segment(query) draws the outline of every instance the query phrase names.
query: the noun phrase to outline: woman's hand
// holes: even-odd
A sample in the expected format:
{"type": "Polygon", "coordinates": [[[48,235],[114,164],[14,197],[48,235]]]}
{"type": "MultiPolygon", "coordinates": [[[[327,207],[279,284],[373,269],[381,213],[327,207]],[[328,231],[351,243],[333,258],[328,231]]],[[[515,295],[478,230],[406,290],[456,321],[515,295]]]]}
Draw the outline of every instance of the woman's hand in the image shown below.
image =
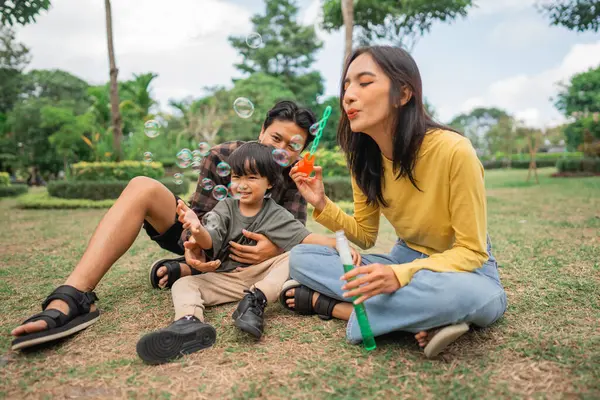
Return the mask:
{"type": "Polygon", "coordinates": [[[305,199],[309,203],[319,212],[325,208],[326,200],[322,176],[322,167],[314,166],[315,176],[310,178],[306,173],[298,172],[297,164],[290,170],[290,176],[295,183],[300,193],[305,199]]]}
{"type": "Polygon", "coordinates": [[[347,290],[342,297],[350,297],[359,296],[353,304],[359,304],[372,297],[381,293],[392,293],[399,289],[401,286],[391,266],[382,264],[370,264],[365,266],[357,267],[342,276],[341,280],[348,280],[359,275],[364,275],[348,282],[342,286],[342,290],[347,290]]]}
{"type": "Polygon", "coordinates": [[[356,266],[360,266],[362,259],[360,253],[355,249],[351,247],[350,250],[352,257],[353,265],[356,266]]]}

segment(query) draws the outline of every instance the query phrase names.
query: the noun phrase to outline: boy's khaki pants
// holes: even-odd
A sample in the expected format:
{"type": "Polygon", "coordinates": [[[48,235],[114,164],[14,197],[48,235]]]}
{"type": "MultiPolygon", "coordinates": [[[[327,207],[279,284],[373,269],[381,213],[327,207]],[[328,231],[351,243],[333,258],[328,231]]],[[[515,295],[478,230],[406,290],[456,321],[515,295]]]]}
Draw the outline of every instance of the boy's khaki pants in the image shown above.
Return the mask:
{"type": "Polygon", "coordinates": [[[245,295],[244,290],[256,288],[261,290],[265,295],[269,303],[277,299],[282,286],[289,279],[289,252],[255,265],[249,266],[238,272],[210,272],[197,275],[183,277],[177,280],[172,287],[172,295],[175,311],[175,321],[186,315],[193,315],[204,322],[203,313],[205,306],[212,306],[241,300],[245,295]]]}

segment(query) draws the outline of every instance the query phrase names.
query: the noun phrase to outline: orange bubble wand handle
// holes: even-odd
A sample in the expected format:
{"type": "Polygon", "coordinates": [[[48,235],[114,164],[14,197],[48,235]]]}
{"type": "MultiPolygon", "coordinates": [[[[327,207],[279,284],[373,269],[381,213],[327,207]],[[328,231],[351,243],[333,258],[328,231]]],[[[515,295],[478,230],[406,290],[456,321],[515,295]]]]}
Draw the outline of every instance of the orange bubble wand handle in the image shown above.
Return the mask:
{"type": "Polygon", "coordinates": [[[325,110],[322,118],[319,122],[319,128],[315,138],[312,145],[310,152],[303,157],[297,164],[298,171],[310,175],[314,169],[315,155],[316,150],[325,127],[332,110],[331,106],[327,106],[325,110]]]}

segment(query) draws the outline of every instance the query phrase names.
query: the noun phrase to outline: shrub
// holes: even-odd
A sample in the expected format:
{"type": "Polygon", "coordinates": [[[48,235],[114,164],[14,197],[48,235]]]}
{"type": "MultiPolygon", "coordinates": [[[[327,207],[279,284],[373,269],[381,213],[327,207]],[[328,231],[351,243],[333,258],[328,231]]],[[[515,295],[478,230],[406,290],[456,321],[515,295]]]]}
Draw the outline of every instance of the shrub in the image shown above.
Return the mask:
{"type": "Polygon", "coordinates": [[[333,150],[320,149],[315,152],[315,158],[316,156],[315,164],[323,168],[323,176],[327,177],[340,176],[349,176],[350,172],[346,164],[345,156],[339,147],[333,150]]]}
{"type": "Polygon", "coordinates": [[[341,201],[353,201],[353,197],[351,181],[349,177],[343,177],[337,176],[335,177],[326,177],[323,179],[325,188],[325,193],[331,200],[336,202],[341,201]]]}
{"type": "MultiPolygon", "coordinates": [[[[130,181],[51,181],[47,187],[49,195],[57,198],[70,199],[83,199],[94,200],[117,199],[130,181]]],[[[177,185],[171,180],[163,180],[162,183],[176,195],[182,195],[186,193],[188,189],[187,181],[181,185],[177,185]]]]}
{"type": "Polygon", "coordinates": [[[17,196],[28,192],[28,185],[12,185],[10,186],[0,186],[0,198],[5,197],[10,197],[17,196]]]}
{"type": "Polygon", "coordinates": [[[164,169],[161,163],[154,162],[148,163],[137,161],[124,161],[122,162],[91,162],[93,163],[83,162],[77,163],[72,166],[72,172],[71,179],[78,181],[128,181],[137,176],[147,176],[158,180],[164,176],[164,169]]]}
{"type": "MultiPolygon", "coordinates": [[[[507,160],[492,160],[488,161],[482,161],[482,164],[485,170],[504,168],[508,168],[508,164],[507,160]]],[[[538,160],[536,156],[536,164],[537,168],[554,167],[558,161],[552,159],[538,160]]],[[[528,158],[527,160],[515,160],[511,161],[511,168],[516,169],[528,169],[530,161],[528,158]]]]}
{"type": "Polygon", "coordinates": [[[32,209],[65,209],[88,208],[109,208],[114,204],[115,200],[111,199],[98,201],[83,199],[67,199],[51,197],[48,192],[44,191],[39,193],[29,193],[18,198],[17,205],[19,208],[32,209]]]}
{"type": "Polygon", "coordinates": [[[573,173],[581,172],[594,173],[600,173],[600,158],[582,158],[578,159],[565,159],[559,160],[557,164],[557,168],[560,173],[568,172],[573,173]]]}
{"type": "Polygon", "coordinates": [[[10,177],[8,173],[6,172],[0,172],[0,187],[3,187],[10,186],[10,177]]]}

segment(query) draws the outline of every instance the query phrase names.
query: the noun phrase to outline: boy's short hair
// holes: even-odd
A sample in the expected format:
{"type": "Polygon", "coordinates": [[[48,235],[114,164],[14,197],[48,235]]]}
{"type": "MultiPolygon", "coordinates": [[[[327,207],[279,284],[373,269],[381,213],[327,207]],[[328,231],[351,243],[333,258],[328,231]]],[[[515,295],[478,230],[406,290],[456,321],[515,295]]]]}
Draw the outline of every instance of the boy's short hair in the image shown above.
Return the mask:
{"type": "Polygon", "coordinates": [[[266,117],[263,123],[263,129],[267,129],[275,120],[293,122],[306,132],[307,138],[303,148],[303,150],[307,148],[310,143],[314,140],[314,136],[310,132],[310,127],[316,123],[317,119],[314,113],[310,109],[306,108],[300,107],[293,101],[284,100],[278,102],[267,112],[266,117]]]}
{"type": "Polygon", "coordinates": [[[233,173],[237,175],[258,174],[261,176],[266,177],[270,185],[274,188],[281,186],[283,183],[283,168],[275,162],[272,155],[273,147],[262,144],[258,142],[247,142],[238,147],[229,157],[229,164],[233,173]]]}

